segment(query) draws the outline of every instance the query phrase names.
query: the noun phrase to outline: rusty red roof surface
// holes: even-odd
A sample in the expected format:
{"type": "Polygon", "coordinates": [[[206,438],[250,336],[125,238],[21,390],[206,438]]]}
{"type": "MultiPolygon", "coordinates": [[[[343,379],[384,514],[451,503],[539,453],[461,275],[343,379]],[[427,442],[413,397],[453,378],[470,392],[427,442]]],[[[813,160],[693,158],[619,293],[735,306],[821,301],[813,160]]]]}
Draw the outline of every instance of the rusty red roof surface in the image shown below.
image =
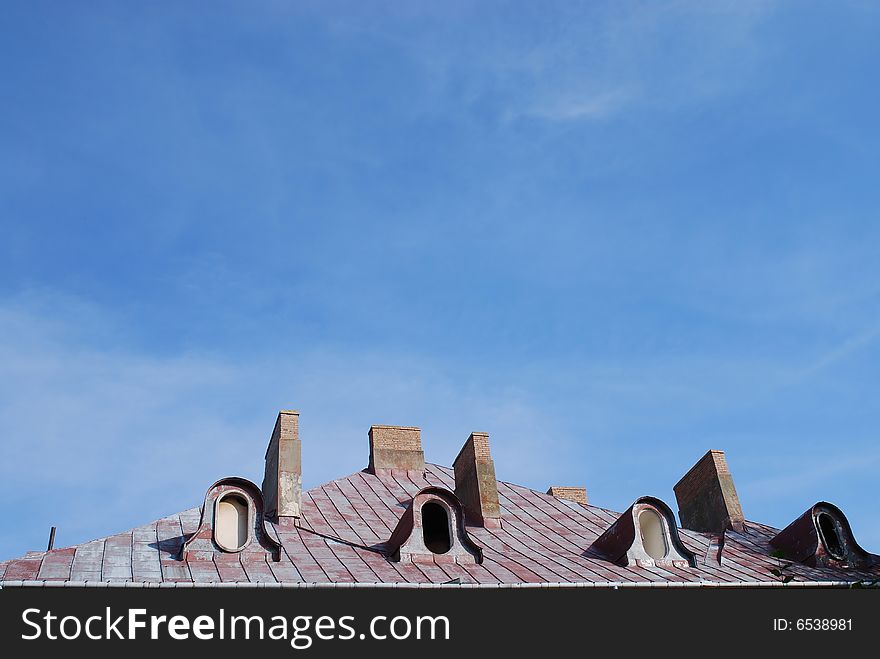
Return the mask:
{"type": "Polygon", "coordinates": [[[384,547],[415,494],[429,485],[454,490],[454,476],[451,468],[428,464],[422,477],[395,471],[376,475],[364,470],[303,492],[300,526],[267,521],[266,529],[282,546],[280,561],[272,561],[268,553],[246,555],[216,551],[179,559],[182,544],[198,529],[202,510],[198,506],[123,533],[74,546],[45,552],[32,552],[21,558],[0,563],[0,580],[8,585],[24,581],[163,583],[416,583],[511,584],[534,583],[733,583],[780,582],[789,575],[796,582],[850,582],[880,579],[880,561],[865,569],[811,567],[773,557],[770,540],[780,531],[748,520],[742,533],[728,530],[722,535],[679,529],[681,541],[696,557],[695,567],[623,567],[589,552],[590,545],[619,518],[619,514],[603,508],[563,500],[524,487],[498,481],[502,523],[499,529],[468,525],[468,534],[484,551],[481,564],[462,564],[425,557],[409,562],[396,562],[386,555],[384,547]]]}

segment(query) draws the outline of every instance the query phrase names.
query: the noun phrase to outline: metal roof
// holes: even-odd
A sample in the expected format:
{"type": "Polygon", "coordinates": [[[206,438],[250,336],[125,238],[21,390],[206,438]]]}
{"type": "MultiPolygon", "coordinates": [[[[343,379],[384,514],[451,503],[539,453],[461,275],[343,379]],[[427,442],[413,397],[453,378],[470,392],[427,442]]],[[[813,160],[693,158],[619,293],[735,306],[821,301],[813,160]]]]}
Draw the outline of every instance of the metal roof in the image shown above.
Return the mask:
{"type": "Polygon", "coordinates": [[[880,560],[868,569],[810,567],[773,557],[769,542],[779,530],[747,520],[743,533],[728,530],[721,540],[718,535],[679,529],[680,540],[696,557],[696,567],[623,567],[587,551],[593,542],[620,517],[617,512],[560,499],[524,487],[499,481],[498,490],[502,512],[500,529],[468,525],[468,534],[483,550],[481,564],[462,564],[439,557],[421,557],[410,562],[397,562],[385,554],[385,545],[415,494],[429,485],[454,490],[453,469],[428,463],[422,478],[409,472],[371,473],[364,470],[303,492],[300,526],[267,521],[266,530],[283,546],[279,562],[267,554],[215,552],[179,560],[182,544],[199,526],[201,511],[198,506],[122,533],[74,546],[45,552],[30,552],[24,557],[0,563],[0,580],[4,586],[32,585],[189,587],[216,584],[258,587],[350,586],[375,584],[431,587],[452,582],[467,587],[595,586],[599,587],[783,585],[783,577],[793,577],[786,585],[831,585],[880,579],[880,560]]]}

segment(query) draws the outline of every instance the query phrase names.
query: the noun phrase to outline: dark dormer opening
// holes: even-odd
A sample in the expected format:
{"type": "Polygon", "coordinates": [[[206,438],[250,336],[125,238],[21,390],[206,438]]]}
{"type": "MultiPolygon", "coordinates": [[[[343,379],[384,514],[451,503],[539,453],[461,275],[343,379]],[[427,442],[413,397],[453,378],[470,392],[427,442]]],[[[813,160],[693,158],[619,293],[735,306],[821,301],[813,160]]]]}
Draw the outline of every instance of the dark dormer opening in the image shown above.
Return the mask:
{"type": "Polygon", "coordinates": [[[645,508],[638,516],[640,534],[643,546],[647,554],[653,559],[658,560],[665,558],[668,548],[665,531],[661,517],[657,512],[649,508],[645,508]]]}
{"type": "Polygon", "coordinates": [[[450,531],[449,517],[445,507],[434,501],[428,501],[421,508],[422,518],[423,537],[426,548],[436,554],[444,554],[449,551],[452,545],[450,531]]]}
{"type": "Polygon", "coordinates": [[[828,513],[820,512],[817,516],[817,524],[822,542],[826,549],[829,555],[838,560],[843,560],[845,556],[841,539],[834,519],[828,513]]]}

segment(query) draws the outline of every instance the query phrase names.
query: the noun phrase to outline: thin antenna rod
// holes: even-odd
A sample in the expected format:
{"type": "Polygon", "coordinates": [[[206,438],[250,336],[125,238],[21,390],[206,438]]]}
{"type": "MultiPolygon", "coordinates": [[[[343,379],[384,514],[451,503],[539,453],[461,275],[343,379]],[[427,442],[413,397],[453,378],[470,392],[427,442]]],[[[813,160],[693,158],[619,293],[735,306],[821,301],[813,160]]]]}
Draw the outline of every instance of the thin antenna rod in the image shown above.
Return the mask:
{"type": "Polygon", "coordinates": [[[52,526],[50,532],[48,544],[47,551],[51,551],[53,549],[56,530],[56,526],[52,526]]]}

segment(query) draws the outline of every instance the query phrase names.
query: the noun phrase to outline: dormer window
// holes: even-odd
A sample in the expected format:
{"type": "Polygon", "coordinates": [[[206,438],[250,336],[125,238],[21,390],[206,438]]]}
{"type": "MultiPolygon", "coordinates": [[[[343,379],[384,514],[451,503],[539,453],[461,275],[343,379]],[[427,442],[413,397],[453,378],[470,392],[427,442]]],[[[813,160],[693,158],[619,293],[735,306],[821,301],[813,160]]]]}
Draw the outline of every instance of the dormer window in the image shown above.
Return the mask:
{"type": "Polygon", "coordinates": [[[654,566],[673,567],[692,567],[696,564],[694,555],[681,542],[672,512],[667,505],[658,499],[651,497],[641,497],[611,525],[588,549],[589,554],[597,555],[624,566],[650,567],[654,566]]]}
{"type": "MultiPolygon", "coordinates": [[[[229,554],[241,554],[242,559],[252,556],[266,557],[275,562],[280,561],[281,545],[269,535],[261,490],[254,484],[243,478],[232,477],[222,479],[213,484],[206,493],[198,529],[185,540],[179,557],[184,560],[196,559],[205,560],[218,559],[229,554]]],[[[234,561],[238,556],[226,556],[234,561]]]]}
{"type": "Polygon", "coordinates": [[[249,538],[249,504],[242,495],[235,493],[230,493],[218,499],[215,530],[215,540],[220,547],[226,551],[233,552],[241,551],[247,545],[249,538]]]}
{"type": "Polygon", "coordinates": [[[426,548],[435,554],[444,554],[448,552],[452,545],[449,515],[444,505],[437,500],[424,502],[421,510],[422,518],[422,527],[423,537],[426,548]]]}
{"type": "Polygon", "coordinates": [[[826,502],[819,502],[811,507],[770,540],[770,544],[782,558],[818,567],[867,567],[874,564],[874,559],[857,543],[846,517],[838,507],[826,502]]]}
{"type": "Polygon", "coordinates": [[[470,538],[465,527],[463,507],[454,493],[441,487],[427,487],[417,493],[399,521],[389,540],[385,544],[385,549],[391,560],[407,562],[430,561],[473,564],[482,562],[482,551],[470,538]]]}

